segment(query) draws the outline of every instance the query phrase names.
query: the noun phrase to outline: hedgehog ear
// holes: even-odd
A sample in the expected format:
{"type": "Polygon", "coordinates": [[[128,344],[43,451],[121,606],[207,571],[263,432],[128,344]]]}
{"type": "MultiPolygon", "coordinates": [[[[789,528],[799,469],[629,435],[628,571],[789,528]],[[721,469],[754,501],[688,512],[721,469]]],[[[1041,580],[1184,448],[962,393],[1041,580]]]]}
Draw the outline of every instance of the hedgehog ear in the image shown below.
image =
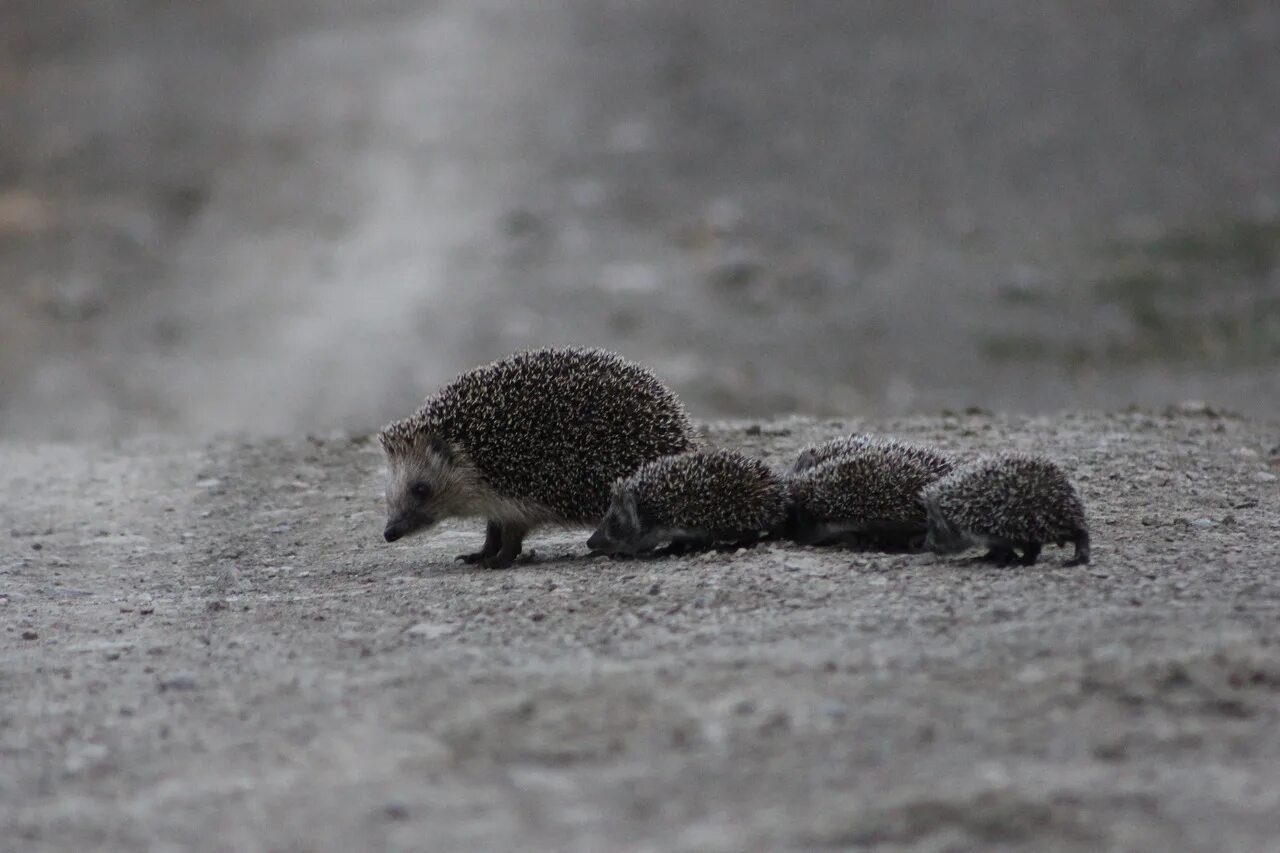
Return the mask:
{"type": "Polygon", "coordinates": [[[430,438],[430,442],[429,446],[431,451],[447,461],[452,461],[453,453],[452,449],[448,443],[443,438],[438,435],[433,434],[430,438]]]}
{"type": "Polygon", "coordinates": [[[634,491],[626,490],[619,496],[619,505],[623,515],[631,529],[636,530],[640,529],[640,523],[638,507],[634,491]]]}

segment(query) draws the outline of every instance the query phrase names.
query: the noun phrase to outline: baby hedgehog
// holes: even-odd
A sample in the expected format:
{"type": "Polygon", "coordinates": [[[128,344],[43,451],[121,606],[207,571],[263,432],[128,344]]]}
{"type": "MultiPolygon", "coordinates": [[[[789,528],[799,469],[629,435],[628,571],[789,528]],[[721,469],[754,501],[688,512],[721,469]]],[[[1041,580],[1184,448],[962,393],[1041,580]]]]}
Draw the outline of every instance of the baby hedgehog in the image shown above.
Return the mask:
{"type": "Polygon", "coordinates": [[[679,399],[646,369],[606,351],[568,348],[525,351],[461,374],[432,397],[412,416],[386,426],[379,435],[391,472],[386,494],[388,516],[384,536],[388,542],[422,531],[447,517],[485,517],[489,523],[481,551],[461,556],[462,561],[493,567],[509,567],[520,552],[527,531],[543,523],[595,525],[608,507],[611,484],[650,460],[691,449],[696,443],[694,430],[679,399]]]}
{"type": "Polygon", "coordinates": [[[1090,541],[1083,505],[1062,469],[1046,459],[1019,454],[1003,454],[978,460],[929,486],[923,493],[928,515],[927,547],[940,553],[953,553],[976,544],[990,549],[983,559],[1006,565],[1016,561],[1023,565],[1034,565],[1044,543],[1075,544],[1075,554],[1065,565],[1072,566],[1090,562],[1090,541]]]}
{"type": "Polygon", "coordinates": [[[926,514],[920,490],[955,468],[952,460],[938,450],[892,439],[855,436],[846,449],[792,475],[788,482],[790,498],[788,536],[803,545],[841,544],[915,550],[922,546],[926,529],[926,514]]]}
{"type": "Polygon", "coordinates": [[[786,498],[784,481],[761,461],[733,450],[715,449],[665,457],[648,463],[614,486],[609,510],[588,542],[589,548],[615,553],[633,554],[651,551],[661,544],[670,543],[672,553],[713,546],[717,543],[749,544],[780,524],[785,516],[786,498]]]}

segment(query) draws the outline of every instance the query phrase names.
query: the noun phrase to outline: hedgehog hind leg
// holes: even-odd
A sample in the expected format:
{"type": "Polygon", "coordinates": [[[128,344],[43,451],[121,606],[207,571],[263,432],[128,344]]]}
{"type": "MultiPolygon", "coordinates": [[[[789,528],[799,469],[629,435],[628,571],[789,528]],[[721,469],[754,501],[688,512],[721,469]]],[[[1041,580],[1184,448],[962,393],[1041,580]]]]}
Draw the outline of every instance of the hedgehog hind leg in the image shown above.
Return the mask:
{"type": "Polygon", "coordinates": [[[470,565],[484,562],[493,558],[499,553],[502,542],[502,527],[497,521],[489,520],[486,526],[486,535],[484,543],[480,551],[466,554],[458,555],[457,560],[470,565]]]}
{"type": "Polygon", "coordinates": [[[1088,564],[1091,558],[1090,539],[1088,532],[1082,529],[1076,532],[1073,542],[1075,548],[1075,552],[1072,558],[1066,561],[1063,565],[1071,567],[1088,564]]]}
{"type": "Polygon", "coordinates": [[[500,526],[501,545],[497,553],[482,560],[482,564],[485,568],[496,569],[504,569],[510,567],[522,550],[523,539],[530,528],[526,525],[509,522],[500,526]]]}

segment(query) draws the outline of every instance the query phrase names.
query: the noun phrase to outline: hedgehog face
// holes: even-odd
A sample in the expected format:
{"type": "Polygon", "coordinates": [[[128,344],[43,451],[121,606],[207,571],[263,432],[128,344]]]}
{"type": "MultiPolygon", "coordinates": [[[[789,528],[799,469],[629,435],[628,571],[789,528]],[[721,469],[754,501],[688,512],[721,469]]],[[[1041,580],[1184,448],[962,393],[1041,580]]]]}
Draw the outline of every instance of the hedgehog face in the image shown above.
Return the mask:
{"type": "Polygon", "coordinates": [[[936,498],[927,498],[925,502],[927,514],[927,532],[923,549],[942,554],[955,553],[966,549],[971,543],[969,537],[957,526],[945,518],[936,498]]]}
{"type": "Polygon", "coordinates": [[[596,530],[588,540],[588,548],[613,553],[634,554],[645,549],[645,537],[634,492],[622,490],[615,490],[608,510],[596,530]]]}
{"type": "Polygon", "coordinates": [[[802,473],[809,470],[819,464],[819,455],[815,448],[806,448],[801,452],[786,473],[792,476],[802,473]]]}
{"type": "Polygon", "coordinates": [[[386,491],[387,517],[384,538],[389,542],[427,530],[442,518],[466,514],[465,502],[467,473],[466,466],[460,465],[449,445],[436,437],[405,447],[385,446],[390,473],[390,478],[386,491]]]}

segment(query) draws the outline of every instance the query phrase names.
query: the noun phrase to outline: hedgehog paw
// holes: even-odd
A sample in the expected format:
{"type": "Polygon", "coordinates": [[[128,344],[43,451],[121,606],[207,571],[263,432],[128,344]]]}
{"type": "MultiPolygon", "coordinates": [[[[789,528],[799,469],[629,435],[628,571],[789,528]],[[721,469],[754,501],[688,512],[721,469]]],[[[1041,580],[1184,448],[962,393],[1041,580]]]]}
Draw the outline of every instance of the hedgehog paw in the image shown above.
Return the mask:
{"type": "Polygon", "coordinates": [[[498,554],[483,557],[479,562],[482,567],[488,569],[506,569],[511,567],[515,562],[515,555],[508,555],[498,554]]]}
{"type": "Polygon", "coordinates": [[[925,534],[913,534],[901,541],[901,548],[905,553],[912,554],[920,554],[927,551],[925,540],[926,540],[925,534]]]}
{"type": "Polygon", "coordinates": [[[457,555],[455,561],[470,565],[482,562],[488,555],[483,552],[477,552],[457,555]]]}

